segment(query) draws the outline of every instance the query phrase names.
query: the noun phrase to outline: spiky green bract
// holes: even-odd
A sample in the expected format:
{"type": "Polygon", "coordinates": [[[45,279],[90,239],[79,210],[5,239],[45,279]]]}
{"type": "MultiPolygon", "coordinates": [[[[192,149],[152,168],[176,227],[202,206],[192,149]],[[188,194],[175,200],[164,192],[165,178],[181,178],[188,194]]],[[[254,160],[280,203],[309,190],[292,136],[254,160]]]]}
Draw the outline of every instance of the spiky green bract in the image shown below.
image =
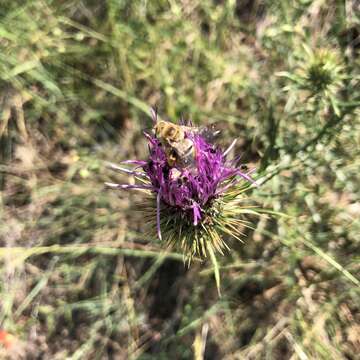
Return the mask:
{"type": "MultiPolygon", "coordinates": [[[[244,237],[244,230],[246,227],[251,228],[251,223],[244,217],[250,214],[255,215],[259,214],[256,207],[249,204],[249,198],[245,195],[252,185],[247,184],[235,186],[211,202],[204,210],[204,218],[201,224],[194,225],[192,218],[163,203],[161,205],[161,218],[160,222],[162,234],[162,239],[168,246],[180,248],[184,256],[184,260],[190,263],[195,258],[203,259],[214,253],[224,254],[224,251],[230,249],[226,242],[227,238],[232,237],[242,242],[244,237]]],[[[149,195],[146,201],[146,205],[142,204],[143,217],[153,235],[156,236],[157,228],[156,215],[156,200],[153,195],[149,195]]]]}
{"type": "Polygon", "coordinates": [[[340,57],[336,50],[323,48],[315,50],[305,47],[307,55],[307,60],[302,63],[299,68],[298,73],[304,80],[304,87],[312,93],[317,94],[323,92],[325,96],[334,95],[339,89],[343,80],[343,75],[344,67],[340,60],[340,57]]]}
{"type": "Polygon", "coordinates": [[[306,100],[312,100],[313,103],[331,107],[336,114],[339,115],[339,109],[338,105],[340,91],[343,86],[343,82],[345,78],[345,67],[340,55],[336,49],[328,48],[323,48],[313,49],[304,44],[294,55],[297,60],[297,66],[290,72],[279,72],[278,75],[288,79],[292,82],[283,89],[290,91],[304,91],[306,95],[306,100]]]}

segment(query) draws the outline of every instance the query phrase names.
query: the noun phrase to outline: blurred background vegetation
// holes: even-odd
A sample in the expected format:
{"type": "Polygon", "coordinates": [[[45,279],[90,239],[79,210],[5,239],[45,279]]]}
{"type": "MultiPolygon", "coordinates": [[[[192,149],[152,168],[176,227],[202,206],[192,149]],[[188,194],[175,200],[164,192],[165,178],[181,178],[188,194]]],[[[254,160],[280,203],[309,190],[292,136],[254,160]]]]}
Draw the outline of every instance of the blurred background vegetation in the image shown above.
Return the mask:
{"type": "Polygon", "coordinates": [[[13,335],[17,346],[0,346],[0,358],[38,359],[356,359],[360,351],[360,236],[360,170],[359,3],[354,0],[180,0],[101,0],[1,0],[0,11],[0,329],[13,335]],[[140,215],[132,207],[139,194],[104,190],[103,182],[128,182],[127,178],[107,170],[104,162],[146,157],[147,149],[141,130],[151,127],[149,105],[158,105],[160,114],[167,119],[190,118],[197,124],[213,124],[222,131],[221,144],[228,145],[235,136],[239,139],[236,151],[249,166],[256,166],[263,185],[249,194],[255,204],[284,213],[286,217],[253,219],[255,231],[247,230],[245,245],[231,240],[232,251],[219,259],[222,281],[222,297],[218,296],[210,261],[185,267],[179,252],[165,252],[157,240],[146,236],[140,215]]]}

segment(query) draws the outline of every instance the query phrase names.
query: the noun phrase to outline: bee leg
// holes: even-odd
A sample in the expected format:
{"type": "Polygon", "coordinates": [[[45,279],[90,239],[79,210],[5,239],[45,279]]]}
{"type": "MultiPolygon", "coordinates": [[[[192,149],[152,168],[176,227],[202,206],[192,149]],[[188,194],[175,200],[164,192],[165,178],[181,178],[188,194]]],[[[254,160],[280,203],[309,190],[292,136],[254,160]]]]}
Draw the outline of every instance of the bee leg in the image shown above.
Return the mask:
{"type": "Polygon", "coordinates": [[[170,167],[174,167],[177,161],[177,155],[174,149],[169,149],[166,153],[167,158],[167,162],[170,167]]]}

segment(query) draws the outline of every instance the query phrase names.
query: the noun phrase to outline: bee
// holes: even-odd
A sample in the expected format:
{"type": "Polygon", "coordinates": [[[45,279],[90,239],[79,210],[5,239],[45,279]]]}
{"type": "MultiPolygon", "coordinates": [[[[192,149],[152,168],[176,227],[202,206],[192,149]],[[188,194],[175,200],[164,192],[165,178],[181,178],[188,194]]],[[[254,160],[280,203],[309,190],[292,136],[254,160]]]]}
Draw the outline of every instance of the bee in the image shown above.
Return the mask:
{"type": "Polygon", "coordinates": [[[186,135],[191,134],[200,134],[206,141],[211,142],[219,133],[219,131],[215,131],[213,127],[210,128],[206,127],[198,127],[179,125],[167,121],[159,120],[158,119],[157,107],[149,109],[154,123],[153,132],[162,145],[166,154],[167,162],[170,167],[176,167],[185,168],[194,165],[196,153],[195,145],[191,139],[186,135]]]}
{"type": "Polygon", "coordinates": [[[171,167],[178,166],[176,167],[185,168],[194,165],[196,153],[196,150],[193,141],[186,134],[200,134],[206,141],[211,142],[218,135],[219,131],[215,131],[213,128],[203,127],[195,127],[180,125],[161,120],[156,122],[153,128],[155,135],[162,145],[165,152],[168,164],[171,167]]]}
{"type": "Polygon", "coordinates": [[[195,160],[195,147],[193,141],[185,135],[190,132],[194,133],[198,132],[198,128],[173,124],[173,123],[161,120],[156,123],[153,128],[155,135],[164,148],[168,164],[171,167],[178,166],[183,168],[192,165],[195,160]]]}

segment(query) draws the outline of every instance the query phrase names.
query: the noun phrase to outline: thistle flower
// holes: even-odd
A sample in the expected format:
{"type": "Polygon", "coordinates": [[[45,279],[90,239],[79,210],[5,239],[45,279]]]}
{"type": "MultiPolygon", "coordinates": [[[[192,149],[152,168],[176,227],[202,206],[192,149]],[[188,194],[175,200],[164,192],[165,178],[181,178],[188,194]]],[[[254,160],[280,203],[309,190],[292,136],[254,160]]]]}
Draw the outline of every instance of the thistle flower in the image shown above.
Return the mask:
{"type": "MultiPolygon", "coordinates": [[[[205,134],[199,131],[192,131],[193,128],[182,126],[185,130],[185,138],[193,144],[194,160],[192,164],[188,166],[170,165],[166,149],[161,141],[155,135],[145,133],[149,146],[149,157],[146,161],[128,160],[123,163],[136,166],[131,170],[111,164],[111,168],[134,176],[139,182],[134,185],[126,185],[107,183],[109,187],[117,189],[141,189],[147,194],[147,201],[141,205],[144,220],[148,223],[153,231],[164,243],[181,247],[186,258],[190,261],[194,256],[204,258],[209,254],[214,263],[216,251],[222,254],[225,248],[229,249],[224,239],[224,235],[229,235],[241,241],[242,229],[250,225],[242,215],[256,213],[253,207],[249,207],[246,203],[245,191],[255,183],[250,176],[250,172],[244,172],[238,167],[239,157],[232,160],[227,159],[229,153],[235,144],[235,140],[226,151],[221,150],[218,146],[210,142],[205,134]]],[[[153,112],[153,121],[157,122],[157,115],[153,112]]]]}
{"type": "Polygon", "coordinates": [[[285,90],[303,90],[309,94],[308,99],[315,100],[316,103],[321,103],[326,106],[330,105],[338,116],[340,113],[338,105],[338,94],[342,87],[345,78],[344,71],[344,66],[341,61],[341,57],[335,49],[321,48],[314,50],[303,44],[301,51],[297,52],[295,55],[297,66],[293,72],[280,72],[276,74],[287,78],[293,83],[285,88],[285,90]]]}

